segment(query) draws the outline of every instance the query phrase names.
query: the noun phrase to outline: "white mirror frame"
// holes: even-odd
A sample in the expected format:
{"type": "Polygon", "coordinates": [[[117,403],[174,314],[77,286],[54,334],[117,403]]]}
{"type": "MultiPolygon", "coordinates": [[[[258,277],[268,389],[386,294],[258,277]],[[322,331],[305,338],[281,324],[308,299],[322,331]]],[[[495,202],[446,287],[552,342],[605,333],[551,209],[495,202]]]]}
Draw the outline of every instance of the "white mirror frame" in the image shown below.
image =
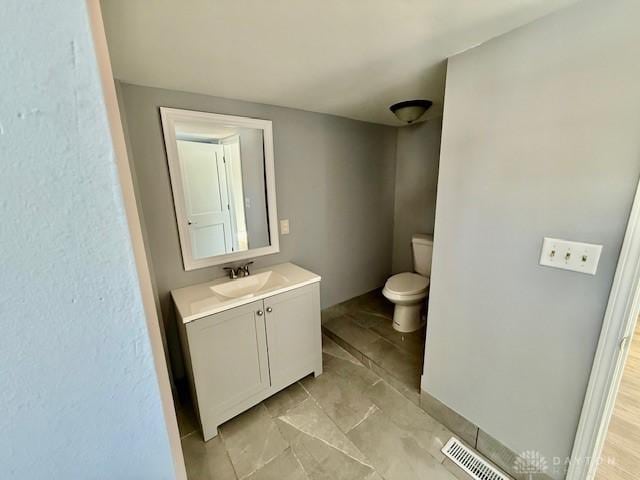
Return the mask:
{"type": "Polygon", "coordinates": [[[179,109],[160,107],[161,116],[175,210],[184,267],[186,271],[272,254],[279,252],[279,238],[277,214],[272,128],[272,122],[267,120],[179,109]],[[175,129],[175,122],[192,120],[205,121],[232,126],[261,129],[263,133],[267,209],[269,230],[269,246],[198,259],[193,258],[185,204],[185,199],[178,157],[175,129]]]}

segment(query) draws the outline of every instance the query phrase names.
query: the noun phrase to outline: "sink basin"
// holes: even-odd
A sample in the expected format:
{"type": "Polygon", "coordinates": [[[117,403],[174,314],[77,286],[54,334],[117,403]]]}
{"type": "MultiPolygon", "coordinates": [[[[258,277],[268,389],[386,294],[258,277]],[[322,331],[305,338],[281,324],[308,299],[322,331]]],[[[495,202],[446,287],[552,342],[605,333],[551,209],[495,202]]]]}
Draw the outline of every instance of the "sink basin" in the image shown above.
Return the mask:
{"type": "Polygon", "coordinates": [[[218,296],[228,299],[233,299],[249,297],[260,293],[269,290],[283,286],[288,282],[287,278],[276,272],[270,271],[263,272],[218,284],[210,287],[211,291],[218,296]]]}

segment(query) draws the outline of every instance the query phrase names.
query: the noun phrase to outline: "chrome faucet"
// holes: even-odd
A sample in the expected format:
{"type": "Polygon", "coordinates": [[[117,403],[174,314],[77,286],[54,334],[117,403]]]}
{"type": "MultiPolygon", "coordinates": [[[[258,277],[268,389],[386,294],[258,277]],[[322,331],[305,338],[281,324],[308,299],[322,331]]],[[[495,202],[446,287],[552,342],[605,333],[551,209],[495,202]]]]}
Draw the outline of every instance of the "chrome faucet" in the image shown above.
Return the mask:
{"type": "Polygon", "coordinates": [[[234,280],[242,277],[249,276],[250,274],[249,266],[255,262],[251,261],[243,265],[236,267],[224,267],[223,270],[227,271],[230,279],[234,280]]]}
{"type": "Polygon", "coordinates": [[[253,264],[255,262],[251,261],[239,267],[243,272],[242,276],[249,276],[250,274],[249,266],[253,264]]]}
{"type": "Polygon", "coordinates": [[[230,279],[234,280],[238,278],[238,269],[237,269],[233,267],[224,267],[223,270],[227,271],[228,275],[230,279]]]}

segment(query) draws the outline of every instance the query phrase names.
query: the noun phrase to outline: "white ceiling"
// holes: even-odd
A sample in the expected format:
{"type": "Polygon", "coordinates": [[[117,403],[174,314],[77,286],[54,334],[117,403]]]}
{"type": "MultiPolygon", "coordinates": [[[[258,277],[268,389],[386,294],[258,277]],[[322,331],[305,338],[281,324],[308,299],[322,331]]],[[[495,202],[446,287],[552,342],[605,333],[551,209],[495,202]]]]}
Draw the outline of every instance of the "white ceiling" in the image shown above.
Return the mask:
{"type": "Polygon", "coordinates": [[[290,107],[390,125],[400,124],[388,110],[389,105],[398,101],[426,97],[435,103],[426,118],[441,115],[446,67],[443,59],[578,1],[574,0],[190,0],[102,0],[103,11],[115,77],[126,82],[290,107]]]}

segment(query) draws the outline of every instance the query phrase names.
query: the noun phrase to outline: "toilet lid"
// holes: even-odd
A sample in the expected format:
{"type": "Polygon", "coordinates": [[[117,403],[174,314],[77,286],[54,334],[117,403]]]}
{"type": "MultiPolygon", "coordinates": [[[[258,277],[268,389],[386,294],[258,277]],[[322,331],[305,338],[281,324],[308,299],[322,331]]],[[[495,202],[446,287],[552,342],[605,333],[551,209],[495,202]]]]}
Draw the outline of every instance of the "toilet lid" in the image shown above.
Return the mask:
{"type": "Polygon", "coordinates": [[[394,275],[387,280],[385,287],[389,292],[402,295],[411,295],[421,293],[425,291],[429,284],[429,279],[418,274],[406,272],[394,275]]]}

